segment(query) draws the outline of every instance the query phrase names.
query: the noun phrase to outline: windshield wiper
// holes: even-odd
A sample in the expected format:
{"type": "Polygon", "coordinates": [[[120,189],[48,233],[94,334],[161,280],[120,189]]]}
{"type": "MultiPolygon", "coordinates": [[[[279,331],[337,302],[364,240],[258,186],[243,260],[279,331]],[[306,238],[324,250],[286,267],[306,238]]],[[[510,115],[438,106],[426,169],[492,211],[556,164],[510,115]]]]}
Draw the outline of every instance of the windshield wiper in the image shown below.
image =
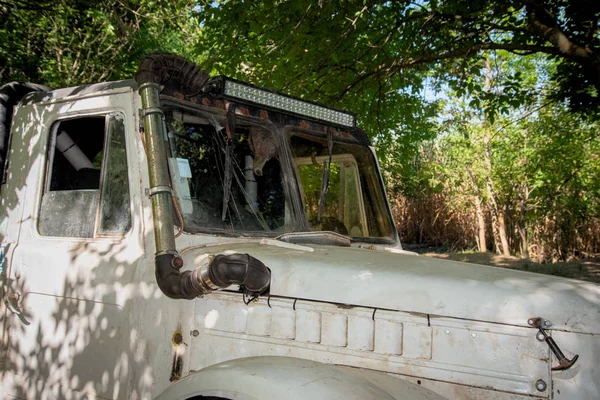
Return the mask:
{"type": "Polygon", "coordinates": [[[328,161],[326,164],[324,161],[324,167],[322,177],[320,195],[317,218],[317,222],[321,222],[322,212],[324,207],[329,184],[329,178],[332,158],[333,144],[333,137],[331,132],[328,128],[327,133],[328,155],[328,161]]]}
{"type": "Polygon", "coordinates": [[[275,238],[288,243],[301,244],[333,245],[336,246],[347,247],[351,247],[351,237],[331,231],[308,231],[304,232],[295,232],[285,233],[275,238]]]}

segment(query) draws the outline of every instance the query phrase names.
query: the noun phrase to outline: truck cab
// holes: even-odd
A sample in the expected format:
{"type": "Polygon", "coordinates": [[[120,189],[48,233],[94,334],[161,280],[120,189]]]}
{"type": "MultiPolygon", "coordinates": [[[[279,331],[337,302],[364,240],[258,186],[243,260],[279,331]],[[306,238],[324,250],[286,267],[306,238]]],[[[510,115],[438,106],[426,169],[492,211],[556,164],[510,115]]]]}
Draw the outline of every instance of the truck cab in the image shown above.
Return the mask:
{"type": "Polygon", "coordinates": [[[0,391],[11,398],[194,399],[531,399],[600,399],[600,287],[595,284],[537,274],[424,258],[402,249],[391,214],[374,150],[352,114],[220,76],[212,78],[179,56],[151,55],[142,61],[136,79],[55,90],[32,90],[14,103],[7,126],[10,132],[0,197],[1,306],[0,391]]]}

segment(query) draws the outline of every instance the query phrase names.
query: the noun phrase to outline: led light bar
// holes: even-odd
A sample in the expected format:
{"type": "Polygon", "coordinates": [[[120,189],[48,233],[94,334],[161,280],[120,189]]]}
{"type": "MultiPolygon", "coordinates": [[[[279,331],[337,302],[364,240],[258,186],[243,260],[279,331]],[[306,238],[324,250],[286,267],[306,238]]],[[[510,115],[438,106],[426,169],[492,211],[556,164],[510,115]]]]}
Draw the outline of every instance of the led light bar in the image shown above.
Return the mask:
{"type": "Polygon", "coordinates": [[[355,120],[354,115],[309,102],[297,99],[255,87],[226,79],[224,86],[224,95],[228,97],[232,97],[262,105],[275,109],[283,110],[315,119],[329,122],[338,125],[353,127],[355,126],[355,120]]]}

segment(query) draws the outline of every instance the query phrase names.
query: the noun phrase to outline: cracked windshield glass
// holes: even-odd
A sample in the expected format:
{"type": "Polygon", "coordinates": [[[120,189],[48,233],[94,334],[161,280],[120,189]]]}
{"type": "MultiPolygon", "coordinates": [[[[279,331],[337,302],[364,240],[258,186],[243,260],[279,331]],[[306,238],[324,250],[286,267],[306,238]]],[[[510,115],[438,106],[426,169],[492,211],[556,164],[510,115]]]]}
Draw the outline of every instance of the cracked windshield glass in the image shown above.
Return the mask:
{"type": "Polygon", "coordinates": [[[274,135],[265,129],[238,125],[228,134],[224,128],[217,131],[208,119],[197,115],[185,114],[178,111],[167,112],[167,127],[171,153],[169,165],[180,210],[183,217],[185,230],[191,232],[210,230],[221,230],[247,232],[284,232],[286,210],[281,167],[278,158],[274,135]]]}
{"type": "MultiPolygon", "coordinates": [[[[278,234],[295,231],[291,207],[287,202],[284,190],[285,174],[276,143],[275,133],[264,128],[244,125],[238,121],[231,131],[225,128],[226,122],[207,118],[187,111],[167,110],[167,126],[170,151],[169,165],[181,215],[184,221],[184,229],[189,232],[214,231],[228,231],[241,233],[278,234]]],[[[386,209],[383,191],[376,172],[373,155],[367,147],[344,143],[332,142],[330,159],[327,138],[317,138],[293,133],[288,140],[292,148],[294,172],[287,173],[297,178],[299,193],[310,230],[331,231],[354,237],[369,237],[393,239],[391,223],[386,209]]]]}

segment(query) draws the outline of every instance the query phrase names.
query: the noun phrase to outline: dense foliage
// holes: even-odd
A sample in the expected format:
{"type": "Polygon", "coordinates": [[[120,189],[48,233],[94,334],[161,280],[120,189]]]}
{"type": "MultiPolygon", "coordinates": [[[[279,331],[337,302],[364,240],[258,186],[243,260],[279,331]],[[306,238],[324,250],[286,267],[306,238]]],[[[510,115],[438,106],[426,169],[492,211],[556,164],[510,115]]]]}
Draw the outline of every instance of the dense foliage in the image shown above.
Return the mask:
{"type": "Polygon", "coordinates": [[[401,234],[405,241],[535,256],[540,260],[561,259],[600,251],[597,235],[600,206],[597,114],[600,104],[600,40],[599,33],[600,3],[593,0],[409,1],[299,1],[247,2],[236,0],[204,3],[201,15],[206,40],[198,44],[207,68],[354,111],[377,146],[385,170],[401,234]]]}
{"type": "MultiPolygon", "coordinates": [[[[407,123],[411,129],[405,142],[419,141],[425,136],[429,126],[421,126],[435,110],[424,106],[418,94],[427,77],[477,93],[482,88],[470,85],[464,79],[465,73],[481,68],[481,51],[502,50],[522,55],[543,54],[556,62],[557,66],[552,73],[553,86],[547,95],[570,100],[573,109],[597,109],[600,103],[598,95],[600,87],[600,40],[598,36],[599,2],[592,0],[491,0],[466,1],[456,0],[415,2],[362,0],[346,1],[333,0],[309,1],[254,1],[231,0],[221,2],[205,1],[201,15],[205,28],[205,39],[198,46],[207,58],[206,66],[215,70],[245,77],[278,89],[316,98],[329,104],[350,108],[357,112],[372,135],[397,129],[399,123],[407,123]]],[[[520,80],[516,76],[509,94],[513,103],[519,99],[520,80]]]]}
{"type": "Polygon", "coordinates": [[[0,82],[15,81],[31,81],[53,87],[60,87],[132,77],[142,56],[152,51],[171,51],[186,55],[190,53],[185,39],[197,37],[199,28],[189,1],[183,0],[160,2],[149,0],[61,0],[57,1],[7,0],[0,3],[0,82]]]}
{"type": "Polygon", "coordinates": [[[223,73],[295,95],[353,111],[378,148],[402,238],[413,242],[535,256],[541,260],[561,259],[600,252],[600,138],[600,37],[599,33],[600,3],[596,0],[429,0],[425,1],[329,0],[228,1],[78,0],[47,1],[9,0],[0,1],[0,81],[28,80],[57,87],[96,81],[131,77],[142,55],[155,50],[177,52],[201,63],[210,73],[223,73]]]}
{"type": "Polygon", "coordinates": [[[461,119],[469,112],[463,109],[444,122],[446,132],[437,139],[422,144],[416,158],[419,162],[413,178],[419,182],[413,194],[407,195],[397,192],[392,196],[398,224],[404,241],[462,249],[494,250],[500,253],[530,256],[540,261],[564,260],[576,256],[591,256],[598,253],[600,246],[600,125],[568,112],[563,104],[554,104],[541,107],[536,104],[521,110],[511,119],[503,117],[494,124],[461,119]]]}

